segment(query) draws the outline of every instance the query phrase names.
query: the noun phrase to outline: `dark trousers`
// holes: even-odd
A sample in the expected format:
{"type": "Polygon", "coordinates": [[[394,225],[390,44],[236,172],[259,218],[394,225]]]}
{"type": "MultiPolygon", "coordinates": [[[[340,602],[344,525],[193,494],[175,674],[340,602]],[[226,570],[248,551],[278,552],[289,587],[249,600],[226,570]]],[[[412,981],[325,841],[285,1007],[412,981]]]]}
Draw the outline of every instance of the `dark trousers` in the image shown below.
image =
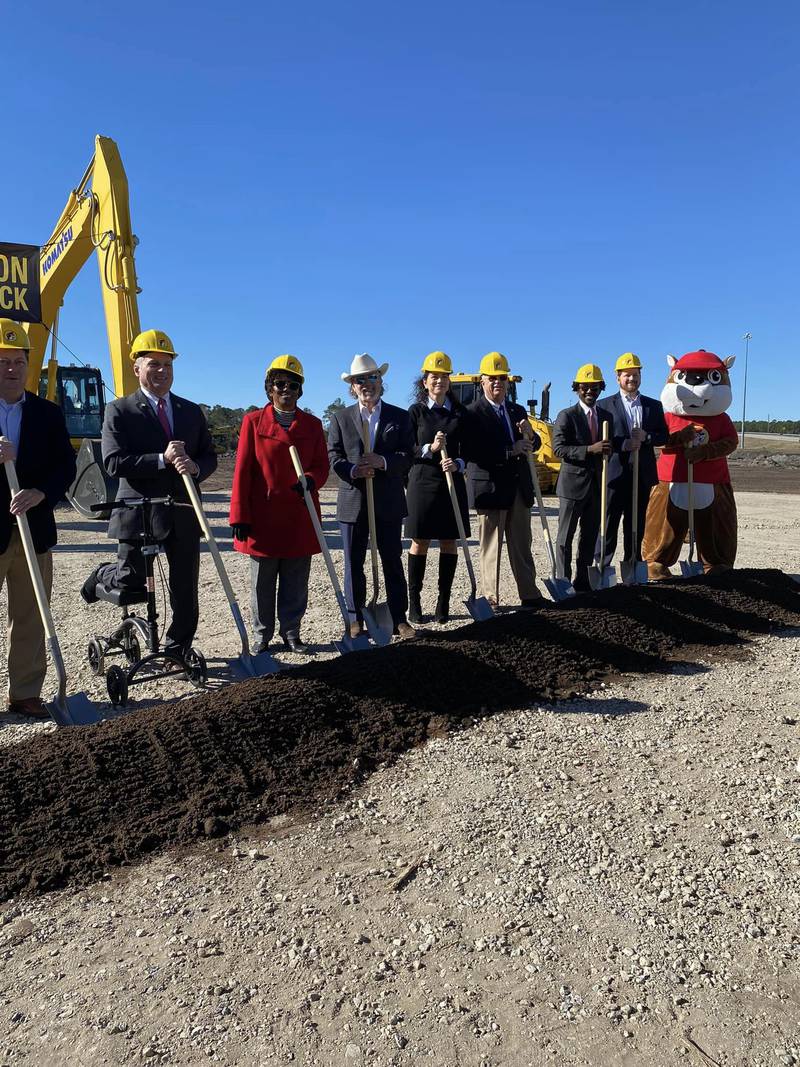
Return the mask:
{"type": "Polygon", "coordinates": [[[277,597],[277,615],[280,635],[292,635],[299,638],[300,624],[307,607],[311,556],[281,559],[250,556],[251,582],[251,608],[255,630],[262,642],[268,644],[274,635],[277,597]]]}
{"type": "MultiPolygon", "coordinates": [[[[623,520],[623,559],[628,560],[634,559],[633,549],[632,496],[632,481],[630,477],[608,486],[608,522],[606,536],[606,563],[610,564],[616,550],[620,521],[623,520]]],[[[636,551],[635,560],[641,561],[641,546],[644,533],[645,521],[651,488],[640,484],[638,504],[638,543],[635,547],[636,551]]]]}
{"type": "MultiPolygon", "coordinates": [[[[178,538],[172,532],[161,544],[167,558],[169,595],[172,618],[165,636],[165,645],[190,646],[194,638],[199,620],[198,585],[199,575],[199,537],[185,537],[178,538]]],[[[95,573],[97,582],[103,583],[111,588],[138,590],[144,589],[146,584],[145,559],[141,550],[141,540],[129,541],[119,541],[117,562],[100,566],[95,573]]]]}
{"type": "MultiPolygon", "coordinates": [[[[393,522],[376,522],[377,547],[382,567],[386,601],[395,625],[405,620],[408,607],[408,594],[403,562],[401,533],[403,520],[399,519],[393,522]]],[[[344,593],[351,621],[362,620],[362,609],[367,600],[367,583],[364,568],[369,538],[367,516],[364,510],[355,523],[340,522],[339,527],[343,545],[345,572],[344,593]]]]}
{"type": "Polygon", "coordinates": [[[593,562],[600,521],[600,496],[599,490],[591,492],[579,500],[559,497],[559,518],[556,545],[557,577],[572,579],[572,543],[576,530],[580,524],[575,574],[575,581],[581,584],[588,584],[588,568],[593,562]]]}

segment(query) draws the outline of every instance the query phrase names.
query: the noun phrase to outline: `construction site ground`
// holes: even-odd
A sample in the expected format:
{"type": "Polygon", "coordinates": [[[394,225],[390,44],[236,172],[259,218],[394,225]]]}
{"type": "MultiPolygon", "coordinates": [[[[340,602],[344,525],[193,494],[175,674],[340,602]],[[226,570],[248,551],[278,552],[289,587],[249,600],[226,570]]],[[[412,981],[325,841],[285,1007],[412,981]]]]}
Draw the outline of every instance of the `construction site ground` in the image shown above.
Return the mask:
{"type": "MultiPolygon", "coordinates": [[[[800,469],[766,460],[733,467],[740,523],[739,566],[766,571],[719,587],[613,590],[574,609],[515,614],[447,636],[471,621],[460,603],[468,586],[460,570],[450,626],[430,626],[420,642],[326,663],[338,622],[321,557],[314,560],[304,636],[316,650],[313,660],[276,650],[277,659],[296,669],[280,677],[225,689],[221,658],[238,654],[236,635],[208,553],[202,553],[198,642],[212,669],[206,694],[174,679],[131,691],[140,713],[102,727],[90,744],[80,732],[0,718],[0,1064],[407,1064],[675,1064],[766,1065],[800,1063],[798,738],[800,623],[796,596],[772,569],[800,572],[800,469]]],[[[84,606],[76,592],[89,569],[114,553],[100,526],[60,510],[53,605],[72,686],[103,704],[106,686],[87,669],[85,643],[114,624],[110,606],[84,606]]],[[[222,464],[205,497],[213,528],[226,548],[230,464],[222,464]]],[[[248,616],[248,560],[224,551],[234,586],[248,616]]],[[[331,490],[323,492],[323,518],[336,561],[342,562],[331,490]]],[[[431,555],[423,605],[434,606],[436,550],[431,555]]],[[[546,571],[541,539],[535,527],[536,567],[546,571]]],[[[503,597],[517,602],[507,574],[503,597]]]]}

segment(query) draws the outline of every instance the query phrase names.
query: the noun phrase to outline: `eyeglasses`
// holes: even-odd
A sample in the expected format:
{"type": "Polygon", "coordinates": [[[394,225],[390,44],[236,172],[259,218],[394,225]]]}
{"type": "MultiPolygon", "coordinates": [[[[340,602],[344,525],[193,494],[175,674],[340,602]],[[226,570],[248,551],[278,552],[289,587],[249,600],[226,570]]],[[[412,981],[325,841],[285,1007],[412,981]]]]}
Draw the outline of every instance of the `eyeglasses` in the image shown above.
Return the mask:
{"type": "Polygon", "coordinates": [[[497,376],[493,376],[489,375],[487,379],[491,382],[502,382],[504,383],[508,381],[508,377],[504,375],[497,376]]]}
{"type": "Polygon", "coordinates": [[[353,384],[362,385],[366,383],[373,383],[379,381],[379,375],[374,373],[366,375],[354,377],[352,380],[353,384]]]}
{"type": "Polygon", "coordinates": [[[288,391],[295,392],[299,392],[301,387],[299,382],[287,380],[275,380],[273,383],[273,387],[280,392],[288,391]]]}

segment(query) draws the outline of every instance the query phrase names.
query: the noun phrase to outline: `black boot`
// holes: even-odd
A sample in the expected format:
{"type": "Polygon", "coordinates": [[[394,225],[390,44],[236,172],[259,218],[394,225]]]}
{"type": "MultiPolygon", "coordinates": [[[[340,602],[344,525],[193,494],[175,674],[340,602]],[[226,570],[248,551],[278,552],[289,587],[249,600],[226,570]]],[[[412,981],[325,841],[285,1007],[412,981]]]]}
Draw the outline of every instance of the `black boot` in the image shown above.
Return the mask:
{"type": "Polygon", "coordinates": [[[413,624],[419,624],[423,622],[420,598],[424,578],[427,556],[423,555],[408,554],[408,588],[409,602],[408,621],[413,624]]]}
{"type": "Polygon", "coordinates": [[[439,561],[438,587],[439,591],[434,620],[438,623],[445,623],[449,621],[449,603],[451,590],[458,559],[457,554],[446,554],[440,552],[439,561]]]}

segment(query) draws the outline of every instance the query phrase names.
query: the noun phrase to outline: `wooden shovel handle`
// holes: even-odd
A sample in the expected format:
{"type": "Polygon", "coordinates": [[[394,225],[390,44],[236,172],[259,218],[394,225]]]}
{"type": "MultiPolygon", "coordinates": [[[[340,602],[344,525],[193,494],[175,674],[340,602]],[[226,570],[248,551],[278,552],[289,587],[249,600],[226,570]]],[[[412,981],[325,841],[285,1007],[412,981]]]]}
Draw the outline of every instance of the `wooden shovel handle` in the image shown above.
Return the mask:
{"type": "MultiPolygon", "coordinates": [[[[379,587],[379,572],[374,495],[374,488],[371,478],[366,478],[366,495],[371,558],[373,579],[373,594],[371,600],[372,605],[377,602],[379,587]]],[[[371,450],[368,422],[362,420],[362,438],[365,454],[371,450]]]]}

